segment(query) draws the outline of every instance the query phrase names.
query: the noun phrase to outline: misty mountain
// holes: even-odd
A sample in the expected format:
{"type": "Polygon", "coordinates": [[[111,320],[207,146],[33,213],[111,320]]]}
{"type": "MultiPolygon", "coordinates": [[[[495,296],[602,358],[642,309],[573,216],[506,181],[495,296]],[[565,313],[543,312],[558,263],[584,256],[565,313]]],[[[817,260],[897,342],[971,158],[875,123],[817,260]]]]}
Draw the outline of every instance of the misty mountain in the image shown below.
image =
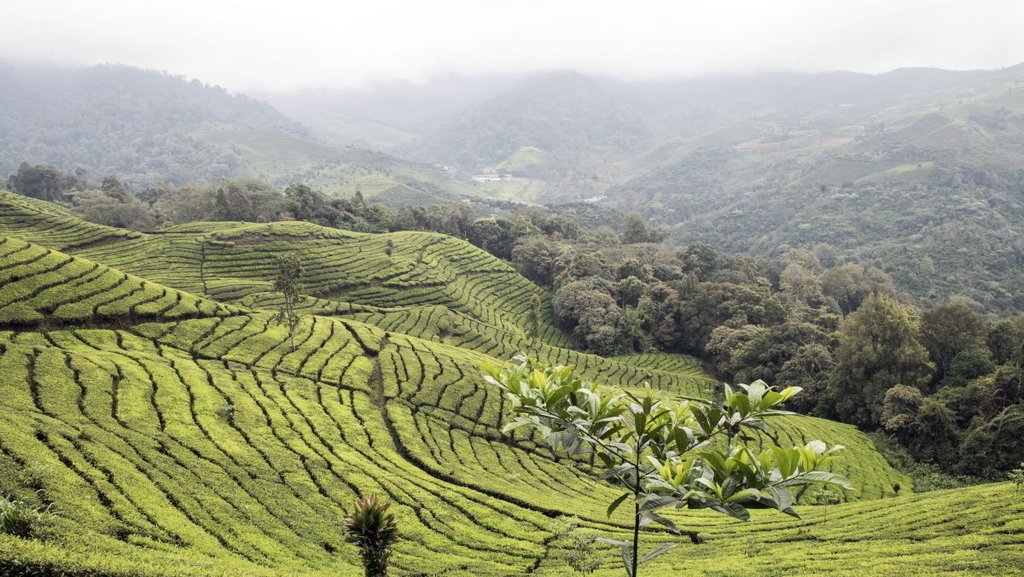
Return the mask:
{"type": "Polygon", "coordinates": [[[134,183],[165,179],[185,180],[234,174],[244,162],[243,154],[202,138],[201,132],[225,127],[276,132],[289,139],[308,138],[308,130],[267,104],[241,95],[232,95],[222,88],[155,71],[108,65],[88,68],[28,67],[0,65],[0,164],[4,175],[23,161],[84,168],[89,175],[117,174],[134,183]]]}
{"type": "Polygon", "coordinates": [[[263,101],[175,75],[117,65],[76,68],[0,65],[0,175],[4,178],[22,162],[51,164],[64,171],[84,170],[87,179],[97,181],[108,175],[114,175],[138,188],[159,182],[211,181],[221,177],[261,179],[282,187],[300,179],[326,192],[351,194],[360,189],[369,196],[384,195],[381,200],[419,198],[429,202],[446,202],[473,190],[432,165],[407,161],[382,152],[331,143],[263,101]]]}
{"type": "Polygon", "coordinates": [[[791,249],[818,246],[833,258],[880,265],[926,305],[962,294],[993,310],[1024,310],[1024,184],[1024,65],[995,71],[956,72],[930,69],[903,69],[879,75],[838,72],[819,74],[767,74],[642,81],[596,78],[570,72],[449,78],[420,84],[396,83],[355,90],[262,95],[291,116],[264,102],[166,74],[111,65],[79,70],[41,67],[32,70],[7,66],[0,69],[0,167],[9,173],[21,161],[53,163],[64,170],[83,167],[92,179],[115,173],[133,184],[252,176],[283,186],[300,179],[328,193],[353,194],[356,190],[394,204],[445,202],[466,196],[548,204],[598,198],[608,209],[640,212],[668,229],[675,243],[708,242],[721,249],[778,257],[791,249]],[[470,184],[469,175],[481,172],[511,173],[512,180],[470,184]]]}
{"type": "MultiPolygon", "coordinates": [[[[600,197],[608,207],[638,211],[669,228],[676,243],[707,242],[724,249],[778,257],[791,248],[825,245],[838,259],[880,264],[926,305],[960,294],[998,311],[1024,309],[1021,272],[1024,236],[1024,65],[993,71],[951,71],[913,67],[876,75],[846,72],[765,74],[642,81],[629,81],[555,73],[460,82],[467,89],[447,107],[416,104],[440,101],[441,87],[436,84],[392,86],[383,101],[407,114],[381,117],[404,134],[389,147],[428,162],[451,164],[466,172],[505,171],[519,177],[512,181],[483,185],[481,192],[501,199],[551,202],[600,197]]],[[[374,118],[374,88],[315,104],[365,118],[374,118]]],[[[318,133],[331,129],[329,125],[310,123],[318,133]]]]}

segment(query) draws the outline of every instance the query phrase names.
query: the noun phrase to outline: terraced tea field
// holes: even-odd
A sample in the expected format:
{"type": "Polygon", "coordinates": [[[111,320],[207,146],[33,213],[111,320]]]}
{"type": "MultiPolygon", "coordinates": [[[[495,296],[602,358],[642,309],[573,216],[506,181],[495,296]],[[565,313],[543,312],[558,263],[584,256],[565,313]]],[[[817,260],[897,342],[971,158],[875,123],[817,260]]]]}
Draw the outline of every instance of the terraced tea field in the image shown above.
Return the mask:
{"type": "MultiPolygon", "coordinates": [[[[564,513],[598,535],[624,535],[629,521],[624,511],[606,519],[605,507],[619,493],[590,473],[590,464],[557,457],[529,437],[500,435],[505,400],[480,377],[479,364],[527,349],[552,362],[575,364],[587,378],[627,388],[649,382],[665,395],[709,395],[713,384],[695,359],[678,355],[636,355],[606,359],[570,350],[547,316],[541,336],[531,339],[522,328],[531,296],[544,293],[501,262],[459,240],[429,234],[362,235],[299,223],[190,225],[147,236],[101,232],[100,242],[46,244],[53,220],[28,221],[32,214],[48,214],[69,231],[97,228],[3,194],[7,220],[0,219],[0,460],[0,492],[53,507],[57,516],[39,541],[0,535],[0,574],[21,575],[24,567],[51,567],[70,575],[265,576],[352,576],[361,574],[356,552],[340,535],[341,518],[357,497],[377,492],[393,501],[403,536],[393,558],[395,575],[497,576],[570,574],[555,526],[564,513]],[[279,298],[270,291],[272,254],[298,253],[306,266],[304,311],[292,350],[285,327],[274,320],[279,298]]],[[[840,506],[799,506],[803,520],[765,513],[744,524],[711,514],[680,512],[671,515],[681,527],[699,532],[704,543],[682,545],[644,569],[651,575],[772,575],[1020,575],[1024,537],[1024,505],[1009,484],[913,495],[908,479],[891,469],[865,436],[849,426],[804,416],[777,420],[774,435],[793,444],[817,437],[848,446],[832,467],[850,477],[856,487],[840,506]],[[893,497],[892,483],[902,484],[901,497],[893,497]]],[[[611,547],[599,576],[620,575],[611,547]]],[[[649,546],[670,536],[652,531],[649,546]]]]}

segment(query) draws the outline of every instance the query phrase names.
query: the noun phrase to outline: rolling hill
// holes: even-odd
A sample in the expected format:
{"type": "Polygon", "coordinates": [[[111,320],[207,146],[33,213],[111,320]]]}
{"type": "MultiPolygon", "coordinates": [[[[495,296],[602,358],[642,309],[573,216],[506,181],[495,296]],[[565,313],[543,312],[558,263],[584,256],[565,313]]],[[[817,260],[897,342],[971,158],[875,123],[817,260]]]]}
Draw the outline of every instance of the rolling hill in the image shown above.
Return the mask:
{"type": "MultiPolygon", "coordinates": [[[[0,573],[33,576],[43,569],[74,576],[358,575],[358,560],[338,530],[346,510],[357,496],[378,492],[392,501],[404,535],[393,559],[397,575],[565,575],[564,546],[554,526],[564,513],[605,534],[626,533],[626,513],[605,518],[606,503],[618,493],[591,473],[589,462],[560,459],[528,436],[502,437],[503,399],[480,376],[479,364],[527,348],[552,362],[573,363],[588,378],[628,388],[649,380],[663,395],[711,394],[713,384],[694,359],[676,355],[644,355],[606,359],[569,350],[545,311],[539,338],[527,337],[524,318],[532,295],[544,293],[501,262],[460,240],[425,233],[358,234],[301,223],[197,223],[156,234],[108,235],[100,242],[46,246],[56,215],[64,229],[75,229],[75,219],[6,194],[0,235],[0,375],[0,492],[53,506],[56,516],[40,541],[0,535],[0,573]],[[303,316],[291,349],[285,326],[275,322],[271,256],[283,252],[297,253],[305,264],[303,316]],[[41,323],[39,317],[64,307],[94,312],[41,323]]],[[[747,524],[697,512],[671,514],[682,527],[698,531],[704,543],[680,547],[652,564],[650,572],[688,575],[900,575],[1008,575],[1020,567],[1024,506],[1007,483],[915,495],[907,478],[892,470],[866,437],[850,426],[804,416],[778,420],[774,434],[794,443],[817,437],[848,446],[832,468],[851,477],[856,487],[839,506],[800,505],[803,520],[760,514],[747,524]],[[896,498],[893,483],[905,488],[896,498]]],[[[601,576],[618,574],[609,548],[601,576]]],[[[652,542],[670,538],[653,531],[652,542]]]]}

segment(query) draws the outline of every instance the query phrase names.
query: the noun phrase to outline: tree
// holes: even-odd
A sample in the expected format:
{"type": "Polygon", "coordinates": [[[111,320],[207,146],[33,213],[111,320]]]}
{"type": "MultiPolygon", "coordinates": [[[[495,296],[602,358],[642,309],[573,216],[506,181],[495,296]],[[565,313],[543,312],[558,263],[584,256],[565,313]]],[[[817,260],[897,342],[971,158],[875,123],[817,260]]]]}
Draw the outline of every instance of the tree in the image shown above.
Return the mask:
{"type": "Polygon", "coordinates": [[[297,219],[315,222],[322,225],[328,225],[332,224],[328,207],[328,202],[326,196],[319,192],[313,190],[306,184],[299,182],[290,185],[286,188],[284,194],[288,201],[288,207],[293,216],[297,219]]]}
{"type": "Polygon", "coordinates": [[[616,336],[616,331],[622,312],[615,300],[609,293],[601,288],[599,279],[588,279],[570,282],[557,290],[554,296],[553,305],[556,321],[564,328],[571,331],[576,342],[590,351],[600,354],[617,354],[619,348],[616,336]]]}
{"type": "Polygon", "coordinates": [[[108,176],[103,179],[101,186],[101,190],[105,195],[122,203],[127,203],[135,200],[135,196],[131,189],[122,183],[115,176],[108,176]]]}
{"type": "Polygon", "coordinates": [[[152,210],[145,204],[132,197],[124,201],[97,191],[87,191],[78,195],[75,200],[77,210],[83,218],[91,222],[111,226],[136,230],[148,230],[155,226],[157,220],[152,210]]]}
{"type": "Polygon", "coordinates": [[[986,348],[973,347],[959,351],[954,357],[941,384],[943,387],[952,386],[965,386],[973,379],[989,374],[996,369],[996,365],[992,359],[990,351],[986,348]]]}
{"type": "Polygon", "coordinates": [[[992,353],[994,362],[1001,364],[1015,360],[1019,362],[1024,361],[1024,315],[1019,315],[1011,318],[999,320],[990,327],[987,338],[987,344],[992,353]]]}
{"type": "Polygon", "coordinates": [[[989,421],[969,431],[960,446],[959,468],[966,474],[984,477],[993,477],[997,472],[1009,470],[1024,459],[1024,403],[1009,407],[989,421]]]}
{"type": "Polygon", "coordinates": [[[688,246],[683,250],[679,257],[685,271],[694,273],[698,280],[702,282],[706,282],[710,280],[713,274],[718,270],[721,265],[722,257],[711,246],[701,243],[697,243],[688,246]]]}
{"type": "Polygon", "coordinates": [[[667,237],[665,233],[659,230],[649,228],[642,216],[636,213],[629,213],[624,218],[623,223],[622,244],[649,243],[659,243],[667,237]]]}
{"type": "Polygon", "coordinates": [[[511,259],[516,245],[520,238],[537,234],[538,230],[530,221],[524,218],[516,217],[511,220],[491,216],[476,220],[470,226],[468,232],[468,240],[475,245],[502,259],[511,259]]]}
{"type": "Polygon", "coordinates": [[[533,235],[520,239],[512,251],[512,262],[521,275],[542,286],[551,287],[556,276],[563,271],[568,262],[563,257],[563,247],[559,243],[552,241],[541,235],[533,235]]]}
{"type": "Polygon", "coordinates": [[[280,212],[286,208],[286,199],[279,191],[267,184],[254,180],[226,180],[219,183],[213,193],[213,203],[214,213],[204,217],[211,220],[230,221],[265,222],[277,220],[280,212]]]}
{"type": "Polygon", "coordinates": [[[1008,478],[1015,486],[1018,493],[1024,485],[1024,462],[1021,462],[1018,467],[1010,471],[1008,478]]]}
{"type": "Polygon", "coordinates": [[[526,324],[527,322],[527,336],[532,340],[536,339],[539,335],[542,315],[541,307],[542,307],[540,296],[537,294],[533,294],[530,300],[530,307],[527,313],[526,324]]]}
{"type": "Polygon", "coordinates": [[[277,273],[274,284],[274,290],[281,293],[284,300],[281,308],[277,316],[277,323],[286,323],[288,327],[291,350],[295,352],[296,348],[294,337],[295,330],[300,320],[296,307],[301,297],[301,277],[303,270],[301,260],[297,254],[289,252],[276,257],[277,261],[277,273]]]}
{"type": "Polygon", "coordinates": [[[908,449],[917,459],[938,464],[944,466],[949,466],[955,463],[957,459],[957,452],[960,442],[960,433],[956,423],[956,417],[953,411],[940,402],[930,397],[925,398],[917,412],[914,422],[914,429],[908,444],[908,449]]]}
{"type": "Polygon", "coordinates": [[[981,348],[985,346],[987,332],[985,324],[977,314],[961,301],[944,304],[922,314],[921,333],[921,341],[927,350],[936,368],[936,379],[941,380],[945,377],[954,358],[959,353],[970,348],[981,348]]]}
{"type": "Polygon", "coordinates": [[[755,433],[767,431],[765,419],[789,413],[779,406],[800,391],[791,387],[778,393],[760,381],[734,389],[726,385],[722,403],[694,399],[673,404],[659,399],[649,387],[641,394],[598,388],[579,379],[570,367],[554,367],[519,356],[510,367],[485,366],[485,381],[500,388],[509,400],[514,416],[503,430],[507,433],[524,427],[540,435],[554,450],[572,455],[592,451],[595,462],[605,470],[602,476],[622,484],[627,491],[608,505],[609,517],[628,499],[633,503],[631,542],[600,538],[600,542],[619,547],[628,577],[638,577],[638,567],[675,546],[667,543],[640,557],[640,529],[652,523],[661,524],[677,535],[682,533],[673,522],[657,512],[668,507],[713,510],[741,520],[749,520],[749,509],[771,508],[795,516],[793,488],[817,484],[835,484],[851,490],[849,482],[837,475],[821,470],[837,447],[830,449],[819,440],[800,447],[786,448],[774,445],[757,451],[758,441],[769,442],[755,433]]]}
{"type": "Polygon", "coordinates": [[[781,387],[798,387],[802,388],[802,394],[791,400],[789,406],[794,410],[805,413],[816,412],[818,403],[824,395],[829,376],[834,368],[835,364],[832,352],[828,346],[816,343],[812,343],[801,347],[782,366],[777,375],[777,381],[781,387]]]}
{"type": "Polygon", "coordinates": [[[17,171],[8,178],[7,187],[13,191],[34,198],[50,201],[59,201],[66,200],[65,191],[71,189],[72,185],[64,175],[54,167],[49,165],[40,165],[32,166],[23,161],[17,171]]]}
{"type": "Polygon", "coordinates": [[[793,263],[786,267],[781,274],[780,281],[781,288],[784,293],[802,303],[812,306],[817,306],[823,301],[824,297],[820,281],[811,270],[799,263],[793,263]]]}
{"type": "Polygon", "coordinates": [[[880,426],[884,394],[892,387],[899,384],[922,388],[927,384],[933,368],[928,359],[928,353],[918,341],[919,321],[915,311],[890,297],[876,294],[868,297],[860,307],[845,320],[839,331],[839,344],[835,356],[836,366],[831,376],[826,396],[831,415],[845,421],[873,429],[880,426]]]}
{"type": "Polygon", "coordinates": [[[914,432],[914,426],[917,413],[924,401],[924,397],[919,389],[905,385],[896,385],[887,390],[884,397],[881,419],[881,425],[886,432],[892,435],[904,445],[908,444],[914,432]]]}
{"type": "Polygon", "coordinates": [[[835,299],[843,314],[847,315],[859,308],[869,295],[879,293],[893,295],[896,291],[891,279],[885,272],[877,268],[871,267],[867,269],[855,264],[849,263],[828,269],[821,275],[820,280],[824,294],[835,299]]]}
{"type": "Polygon", "coordinates": [[[772,325],[783,321],[785,314],[785,310],[781,303],[764,287],[756,287],[727,283],[702,283],[690,289],[679,288],[680,301],[675,313],[675,325],[686,329],[679,334],[679,344],[684,350],[697,354],[702,354],[713,330],[719,326],[740,327],[744,325],[772,325]]]}
{"type": "Polygon", "coordinates": [[[392,513],[386,512],[391,504],[381,502],[376,494],[372,494],[357,501],[352,511],[346,515],[344,522],[346,541],[359,547],[366,577],[387,577],[391,549],[400,536],[397,523],[392,513]]]}
{"type": "Polygon", "coordinates": [[[713,355],[720,370],[733,380],[744,381],[758,380],[777,381],[784,365],[795,356],[802,347],[813,344],[827,347],[831,343],[828,335],[810,323],[786,322],[765,328],[751,325],[735,328],[721,326],[713,330],[705,350],[713,355]]]}

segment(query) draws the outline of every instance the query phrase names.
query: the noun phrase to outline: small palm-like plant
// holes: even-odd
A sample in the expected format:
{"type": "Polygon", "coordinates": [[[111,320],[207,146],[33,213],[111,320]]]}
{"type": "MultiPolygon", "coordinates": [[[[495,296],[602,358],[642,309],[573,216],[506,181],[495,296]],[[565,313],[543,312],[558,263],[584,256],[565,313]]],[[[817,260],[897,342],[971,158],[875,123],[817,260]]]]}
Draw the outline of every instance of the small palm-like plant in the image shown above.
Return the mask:
{"type": "Polygon", "coordinates": [[[345,517],[346,541],[359,547],[363,561],[366,577],[386,577],[392,546],[397,542],[399,535],[397,523],[392,513],[386,512],[391,503],[382,503],[375,493],[355,502],[354,510],[345,517]]]}

